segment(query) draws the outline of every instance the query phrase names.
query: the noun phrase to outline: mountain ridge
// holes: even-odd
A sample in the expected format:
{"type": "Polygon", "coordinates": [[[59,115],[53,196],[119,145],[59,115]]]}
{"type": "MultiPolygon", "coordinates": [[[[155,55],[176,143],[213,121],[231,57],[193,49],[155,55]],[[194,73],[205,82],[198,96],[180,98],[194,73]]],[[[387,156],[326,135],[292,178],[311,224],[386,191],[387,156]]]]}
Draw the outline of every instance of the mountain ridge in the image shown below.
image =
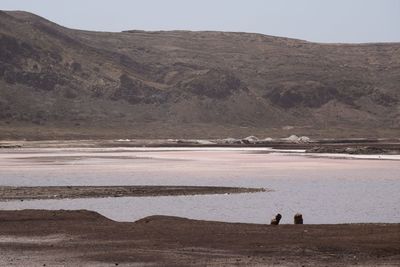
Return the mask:
{"type": "Polygon", "coordinates": [[[150,32],[131,30],[118,33],[85,31],[68,29],[33,14],[18,12],[0,12],[0,127],[5,138],[28,136],[32,138],[69,138],[73,136],[99,137],[98,129],[105,129],[106,137],[118,136],[122,133],[139,137],[161,138],[190,136],[203,137],[218,137],[235,136],[254,132],[284,136],[289,128],[293,132],[315,136],[398,136],[400,124],[400,43],[348,44],[324,44],[252,33],[170,31],[150,32]]]}

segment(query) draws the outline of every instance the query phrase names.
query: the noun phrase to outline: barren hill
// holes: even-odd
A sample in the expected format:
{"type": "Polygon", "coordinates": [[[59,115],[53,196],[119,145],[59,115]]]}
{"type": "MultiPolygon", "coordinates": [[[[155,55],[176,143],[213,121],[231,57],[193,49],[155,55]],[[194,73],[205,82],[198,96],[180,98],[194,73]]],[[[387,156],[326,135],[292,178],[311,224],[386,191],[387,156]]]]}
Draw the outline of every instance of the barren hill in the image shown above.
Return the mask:
{"type": "Polygon", "coordinates": [[[233,137],[254,134],[265,136],[271,135],[304,134],[312,136],[349,137],[359,136],[392,137],[400,133],[400,43],[370,44],[321,44],[292,39],[247,33],[173,31],[169,32],[129,31],[118,33],[79,31],[65,28],[30,13],[16,12],[0,12],[0,138],[75,138],[142,137],[157,138],[180,137],[233,137]]]}

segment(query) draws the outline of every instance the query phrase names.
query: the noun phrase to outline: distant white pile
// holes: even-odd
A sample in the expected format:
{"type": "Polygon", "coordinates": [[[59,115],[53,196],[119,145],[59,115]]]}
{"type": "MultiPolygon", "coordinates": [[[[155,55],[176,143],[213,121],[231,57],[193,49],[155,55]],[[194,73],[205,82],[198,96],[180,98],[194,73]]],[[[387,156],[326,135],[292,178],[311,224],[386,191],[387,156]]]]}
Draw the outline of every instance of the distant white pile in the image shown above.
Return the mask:
{"type": "Polygon", "coordinates": [[[308,137],[306,136],[302,136],[292,135],[286,138],[276,139],[270,138],[260,139],[255,136],[250,136],[241,139],[229,138],[224,139],[216,140],[216,143],[223,144],[262,144],[274,142],[297,143],[295,144],[309,143],[313,141],[308,137]]]}
{"type": "Polygon", "coordinates": [[[303,136],[299,137],[295,135],[292,135],[286,138],[281,139],[281,140],[286,141],[292,143],[307,143],[311,142],[311,139],[309,137],[305,136],[303,136]]]}

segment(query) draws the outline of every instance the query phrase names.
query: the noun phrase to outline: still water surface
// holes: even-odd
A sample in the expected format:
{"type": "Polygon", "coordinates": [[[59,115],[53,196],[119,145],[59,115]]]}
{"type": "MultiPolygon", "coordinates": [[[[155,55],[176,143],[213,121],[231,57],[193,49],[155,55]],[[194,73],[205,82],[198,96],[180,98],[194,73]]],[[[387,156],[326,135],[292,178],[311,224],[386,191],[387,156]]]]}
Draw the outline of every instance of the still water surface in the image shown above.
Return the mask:
{"type": "Polygon", "coordinates": [[[25,149],[0,151],[0,185],[19,186],[86,185],[189,185],[263,187],[274,190],[272,192],[232,195],[184,196],[178,197],[137,197],[92,199],[41,200],[0,202],[0,209],[87,209],[96,211],[112,219],[120,221],[132,221],[151,215],[172,215],[191,218],[235,222],[266,223],[277,212],[283,215],[282,223],[291,223],[294,213],[301,212],[306,223],[400,222],[400,161],[394,157],[390,160],[379,159],[379,156],[371,157],[377,159],[359,159],[343,158],[343,154],[326,157],[309,157],[300,152],[284,153],[261,148],[251,149],[190,149],[184,148],[164,149],[128,148],[94,149],[25,149]]]}

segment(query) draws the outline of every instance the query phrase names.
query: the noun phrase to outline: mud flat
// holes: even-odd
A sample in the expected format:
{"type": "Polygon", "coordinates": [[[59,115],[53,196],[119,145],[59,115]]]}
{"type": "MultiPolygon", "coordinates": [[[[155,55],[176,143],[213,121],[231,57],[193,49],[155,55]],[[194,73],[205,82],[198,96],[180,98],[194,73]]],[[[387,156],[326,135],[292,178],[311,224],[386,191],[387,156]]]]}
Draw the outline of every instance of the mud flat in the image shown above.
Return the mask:
{"type": "Polygon", "coordinates": [[[188,186],[54,186],[32,187],[20,187],[0,186],[0,201],[9,200],[57,199],[74,198],[93,198],[116,197],[137,197],[160,196],[174,196],[191,195],[226,194],[265,192],[267,190],[263,188],[250,188],[228,187],[188,186]]]}
{"type": "Polygon", "coordinates": [[[58,140],[36,141],[0,141],[0,149],[38,148],[114,148],[118,147],[131,148],[135,147],[168,148],[240,148],[261,147],[286,150],[304,150],[310,153],[338,153],[361,154],[386,154],[393,155],[400,154],[400,139],[379,139],[369,138],[347,139],[328,139],[310,140],[302,143],[301,138],[294,140],[288,138],[278,139],[259,139],[254,136],[255,140],[248,138],[236,139],[232,138],[224,139],[132,139],[104,140],[58,140]]]}
{"type": "Polygon", "coordinates": [[[245,224],[198,221],[174,217],[156,216],[148,217],[132,223],[114,222],[94,212],[86,211],[62,211],[24,210],[22,211],[0,211],[0,265],[33,266],[73,265],[120,266],[142,266],[148,264],[152,266],[182,266],[193,265],[202,266],[241,265],[260,266],[273,265],[296,266],[341,266],[345,265],[380,266],[398,266],[400,262],[400,224],[354,224],[332,225],[283,225],[275,226],[256,224],[245,224]]]}

